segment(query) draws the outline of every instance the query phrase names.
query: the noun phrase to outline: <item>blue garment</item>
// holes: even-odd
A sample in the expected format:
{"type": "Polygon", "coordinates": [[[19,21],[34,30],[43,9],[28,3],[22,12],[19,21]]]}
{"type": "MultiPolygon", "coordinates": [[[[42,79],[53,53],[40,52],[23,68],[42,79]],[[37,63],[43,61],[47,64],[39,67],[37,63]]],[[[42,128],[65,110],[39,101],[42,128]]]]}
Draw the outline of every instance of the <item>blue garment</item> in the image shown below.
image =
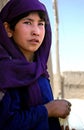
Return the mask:
{"type": "Polygon", "coordinates": [[[27,89],[26,87],[20,88],[16,88],[8,89],[8,90],[5,94],[5,95],[0,103],[0,130],[61,130],[59,122],[57,118],[48,118],[48,114],[46,109],[43,104],[44,104],[52,100],[53,100],[52,92],[50,86],[49,82],[46,78],[42,77],[41,76],[38,80],[38,81],[41,91],[43,103],[37,106],[31,107],[31,109],[28,105],[28,91],[25,90],[27,89]]]}

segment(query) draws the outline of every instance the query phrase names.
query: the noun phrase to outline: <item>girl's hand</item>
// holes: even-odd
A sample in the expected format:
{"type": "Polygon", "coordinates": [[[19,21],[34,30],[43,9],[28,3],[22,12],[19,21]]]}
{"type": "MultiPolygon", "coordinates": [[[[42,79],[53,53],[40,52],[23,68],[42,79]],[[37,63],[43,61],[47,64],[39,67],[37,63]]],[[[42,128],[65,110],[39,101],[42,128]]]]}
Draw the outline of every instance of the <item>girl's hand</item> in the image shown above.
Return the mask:
{"type": "Polygon", "coordinates": [[[58,117],[62,118],[66,118],[69,114],[71,110],[71,103],[68,101],[63,99],[61,100],[54,100],[46,104],[45,105],[46,108],[48,112],[48,116],[51,117],[57,117],[60,118],[58,117]]]}

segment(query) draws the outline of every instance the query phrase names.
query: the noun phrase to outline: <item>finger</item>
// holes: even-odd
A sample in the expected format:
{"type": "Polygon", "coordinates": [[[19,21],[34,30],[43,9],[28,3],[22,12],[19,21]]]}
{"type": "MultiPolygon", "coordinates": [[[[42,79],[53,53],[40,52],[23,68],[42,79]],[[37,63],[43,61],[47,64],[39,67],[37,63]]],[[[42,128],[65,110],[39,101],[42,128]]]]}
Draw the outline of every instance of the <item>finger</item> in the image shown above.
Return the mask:
{"type": "Polygon", "coordinates": [[[68,102],[68,105],[71,106],[71,104],[72,103],[68,102]]]}
{"type": "Polygon", "coordinates": [[[67,105],[71,106],[72,104],[67,100],[65,100],[67,104],[67,105]]]}
{"type": "Polygon", "coordinates": [[[67,101],[66,100],[67,105],[71,107],[71,103],[67,101]]]}
{"type": "Polygon", "coordinates": [[[64,130],[64,126],[62,124],[61,129],[62,130],[64,130]]]}
{"type": "Polygon", "coordinates": [[[70,110],[71,112],[71,107],[70,106],[67,107],[69,112],[70,110]]]}
{"type": "Polygon", "coordinates": [[[66,108],[66,114],[65,112],[66,116],[69,115],[71,110],[69,106],[67,107],[66,108]]]}
{"type": "Polygon", "coordinates": [[[71,108],[69,108],[69,111],[71,111],[71,108]]]}
{"type": "Polygon", "coordinates": [[[65,130],[69,130],[69,126],[67,126],[66,125],[65,130]]]}

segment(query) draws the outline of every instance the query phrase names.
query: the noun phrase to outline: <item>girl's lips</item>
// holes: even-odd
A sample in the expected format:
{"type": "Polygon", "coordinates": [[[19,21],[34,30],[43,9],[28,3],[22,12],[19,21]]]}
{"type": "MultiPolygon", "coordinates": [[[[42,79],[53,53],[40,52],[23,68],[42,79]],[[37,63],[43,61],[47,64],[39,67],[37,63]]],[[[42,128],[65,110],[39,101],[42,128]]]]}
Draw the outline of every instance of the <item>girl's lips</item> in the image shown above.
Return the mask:
{"type": "Polygon", "coordinates": [[[40,42],[39,41],[38,39],[33,39],[29,40],[29,41],[36,44],[40,42]]]}

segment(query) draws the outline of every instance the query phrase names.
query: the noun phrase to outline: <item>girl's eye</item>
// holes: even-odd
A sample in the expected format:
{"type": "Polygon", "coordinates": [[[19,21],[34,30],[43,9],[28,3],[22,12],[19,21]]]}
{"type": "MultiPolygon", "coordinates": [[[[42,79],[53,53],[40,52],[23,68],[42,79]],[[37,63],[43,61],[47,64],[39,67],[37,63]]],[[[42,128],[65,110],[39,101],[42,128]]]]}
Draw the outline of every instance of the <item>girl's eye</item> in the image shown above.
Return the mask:
{"type": "Polygon", "coordinates": [[[32,25],[31,24],[31,22],[27,21],[25,21],[24,24],[32,25]]]}
{"type": "Polygon", "coordinates": [[[40,22],[39,25],[41,26],[45,26],[45,22],[40,22]]]}

